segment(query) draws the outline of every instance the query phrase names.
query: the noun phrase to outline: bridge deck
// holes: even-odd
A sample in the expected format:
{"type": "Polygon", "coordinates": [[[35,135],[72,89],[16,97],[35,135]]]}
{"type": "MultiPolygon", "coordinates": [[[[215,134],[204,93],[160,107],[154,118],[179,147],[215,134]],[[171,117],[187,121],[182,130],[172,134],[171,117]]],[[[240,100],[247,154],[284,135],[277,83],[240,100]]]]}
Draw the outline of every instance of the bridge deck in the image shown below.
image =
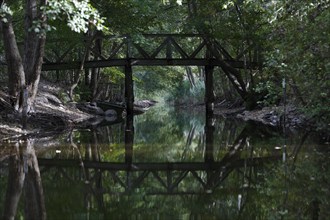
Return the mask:
{"type": "MultiPolygon", "coordinates": [[[[213,59],[208,60],[206,59],[138,59],[132,58],[130,59],[120,59],[102,60],[98,60],[86,61],[84,64],[84,68],[99,68],[117,66],[124,66],[128,65],[135,66],[208,66],[206,65],[215,66],[222,66],[224,62],[219,60],[213,59]]],[[[81,63],[76,61],[74,62],[44,63],[42,67],[42,71],[61,70],[79,69],[81,63]]],[[[258,69],[258,62],[250,62],[246,64],[242,61],[228,60],[223,61],[235,68],[241,69],[245,68],[252,69],[258,69]]]]}
{"type": "MultiPolygon", "coordinates": [[[[119,170],[126,171],[159,171],[176,170],[181,171],[188,170],[192,171],[203,170],[218,170],[229,166],[231,167],[254,166],[259,165],[265,162],[270,161],[276,160],[280,158],[280,156],[268,156],[270,157],[255,158],[251,158],[246,160],[242,159],[232,161],[228,164],[223,162],[183,162],[161,163],[130,163],[106,162],[90,161],[84,160],[83,163],[85,168],[92,169],[110,170],[119,171],[119,170]]],[[[51,166],[62,167],[78,167],[82,163],[78,160],[67,159],[63,160],[59,159],[46,159],[38,158],[38,162],[40,166],[53,167],[51,166]]]]}
{"type": "MultiPolygon", "coordinates": [[[[115,163],[107,162],[85,161],[62,159],[38,159],[39,167],[45,167],[44,171],[51,170],[48,168],[56,168],[65,172],[63,167],[83,167],[84,172],[94,173],[94,176],[89,176],[88,182],[95,182],[94,186],[100,186],[99,191],[110,194],[129,194],[139,188],[148,186],[147,194],[166,194],[170,195],[177,194],[193,194],[210,193],[221,185],[233,171],[242,169],[250,171],[253,169],[244,169],[247,167],[256,167],[261,164],[281,159],[281,156],[270,156],[261,158],[241,159],[217,162],[183,162],[161,163],[115,163]],[[99,181],[110,183],[113,187],[107,188],[102,186],[99,181]],[[191,187],[187,188],[185,183],[189,182],[191,187]],[[95,172],[88,172],[92,169],[95,172]],[[153,180],[153,184],[149,183],[153,180]]],[[[72,178],[72,175],[65,174],[65,177],[72,178]]],[[[245,178],[249,178],[247,175],[245,178]]]]}
{"type": "MultiPolygon", "coordinates": [[[[182,34],[145,34],[138,40],[134,40],[129,36],[106,36],[95,38],[93,43],[89,46],[88,50],[91,56],[88,57],[84,63],[84,68],[98,68],[116,66],[202,66],[210,65],[211,66],[223,66],[224,62],[232,67],[242,69],[257,69],[259,65],[258,58],[258,52],[252,45],[247,48],[242,48],[239,50],[232,48],[227,44],[226,47],[215,40],[202,35],[182,34]],[[240,51],[234,53],[233,51],[240,51]]],[[[43,67],[44,71],[56,70],[79,69],[81,65],[81,60],[84,56],[84,52],[88,49],[78,42],[72,43],[62,41],[53,41],[48,44],[48,48],[43,67]]]]}

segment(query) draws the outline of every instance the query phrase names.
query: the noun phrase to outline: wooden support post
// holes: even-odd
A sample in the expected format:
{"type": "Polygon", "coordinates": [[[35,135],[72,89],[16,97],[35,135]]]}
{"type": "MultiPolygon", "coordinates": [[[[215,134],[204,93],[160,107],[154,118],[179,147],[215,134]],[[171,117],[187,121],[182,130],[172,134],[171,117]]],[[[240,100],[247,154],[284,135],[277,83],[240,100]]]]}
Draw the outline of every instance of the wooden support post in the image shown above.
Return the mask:
{"type": "Polygon", "coordinates": [[[214,134],[213,119],[214,101],[213,80],[213,74],[214,66],[205,66],[205,104],[206,108],[205,127],[206,142],[205,157],[205,161],[208,162],[213,162],[213,144],[214,134]]]}
{"type": "Polygon", "coordinates": [[[205,162],[210,162],[210,163],[214,162],[214,154],[213,156],[214,148],[214,131],[215,129],[212,123],[212,119],[211,117],[208,124],[207,122],[204,128],[205,130],[205,153],[204,158],[205,162]]]}
{"type": "MultiPolygon", "coordinates": [[[[206,121],[204,129],[205,135],[205,148],[204,159],[205,163],[211,164],[214,163],[214,131],[215,129],[213,125],[213,118],[206,115],[206,121]]],[[[208,170],[206,171],[207,177],[206,176],[207,179],[205,189],[208,193],[212,192],[212,188],[214,187],[214,184],[212,180],[213,172],[214,171],[208,170]]]]}
{"type": "Polygon", "coordinates": [[[126,121],[125,132],[125,163],[130,164],[132,163],[133,150],[134,134],[134,128],[133,115],[127,115],[126,121]]]}
{"type": "Polygon", "coordinates": [[[125,98],[127,115],[133,115],[133,110],[134,96],[133,83],[132,68],[133,67],[129,64],[125,66],[125,98]]]}
{"type": "Polygon", "coordinates": [[[213,78],[213,74],[214,66],[208,66],[210,65],[206,66],[205,67],[205,98],[206,114],[206,118],[211,117],[209,118],[213,118],[214,101],[215,97],[214,97],[213,78]]]}
{"type": "MultiPolygon", "coordinates": [[[[130,167],[133,162],[133,152],[134,132],[134,127],[133,114],[128,114],[126,119],[125,134],[125,163],[130,167]]],[[[126,192],[131,192],[132,188],[132,174],[129,167],[129,170],[127,170],[126,177],[126,192]]]]}
{"type": "MultiPolygon", "coordinates": [[[[214,98],[213,79],[213,74],[214,66],[207,65],[206,67],[205,65],[205,105],[206,109],[205,114],[205,139],[206,137],[205,152],[204,159],[206,163],[213,163],[214,161],[214,157],[213,153],[214,149],[214,133],[213,118],[214,102],[215,96],[214,98]]],[[[212,175],[212,171],[207,171],[207,179],[206,190],[207,192],[211,192],[213,187],[213,184],[211,180],[212,175]]]]}
{"type": "Polygon", "coordinates": [[[172,181],[173,183],[173,178],[171,170],[167,170],[167,193],[171,193],[173,192],[172,181]]]}
{"type": "Polygon", "coordinates": [[[126,39],[127,50],[126,53],[126,58],[128,59],[132,58],[132,41],[131,37],[128,36],[126,39]]]}
{"type": "Polygon", "coordinates": [[[166,59],[172,59],[172,47],[170,38],[169,37],[165,40],[167,41],[166,48],[166,59]]]}

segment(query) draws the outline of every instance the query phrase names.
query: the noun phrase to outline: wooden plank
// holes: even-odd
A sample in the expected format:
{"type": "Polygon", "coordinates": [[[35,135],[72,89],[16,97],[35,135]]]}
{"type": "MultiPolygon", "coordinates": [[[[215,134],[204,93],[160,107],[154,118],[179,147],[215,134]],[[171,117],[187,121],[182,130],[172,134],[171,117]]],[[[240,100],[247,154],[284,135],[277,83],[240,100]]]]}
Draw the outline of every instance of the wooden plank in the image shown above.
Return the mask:
{"type": "Polygon", "coordinates": [[[203,48],[206,44],[206,42],[204,39],[203,41],[189,57],[192,59],[194,59],[197,55],[203,48]]]}
{"type": "Polygon", "coordinates": [[[206,36],[202,34],[142,34],[144,37],[149,38],[156,38],[163,37],[165,38],[170,37],[174,37],[189,38],[189,37],[192,38],[194,37],[199,38],[206,36]]]}
{"type": "Polygon", "coordinates": [[[125,185],[121,179],[117,176],[116,171],[110,171],[110,173],[115,183],[117,182],[118,183],[124,188],[125,188],[125,185]]]}
{"type": "Polygon", "coordinates": [[[228,53],[224,47],[222,47],[220,43],[216,41],[213,42],[215,43],[213,43],[216,49],[217,48],[225,58],[226,59],[230,60],[234,60],[232,56],[228,53]]]}
{"type": "Polygon", "coordinates": [[[107,60],[107,58],[102,55],[97,49],[98,48],[93,47],[95,48],[91,48],[91,50],[94,55],[102,60],[107,60]]]}
{"type": "MultiPolygon", "coordinates": [[[[88,169],[95,169],[108,170],[115,171],[113,170],[132,171],[141,171],[145,170],[152,171],[168,171],[172,170],[183,171],[198,171],[208,170],[219,171],[226,168],[230,166],[235,168],[247,166],[255,166],[267,162],[279,160],[281,159],[281,155],[277,155],[275,156],[259,157],[248,159],[250,160],[242,159],[235,160],[228,164],[227,162],[226,167],[223,162],[203,163],[205,162],[184,162],[162,163],[134,163],[130,164],[126,163],[106,162],[102,162],[83,160],[84,167],[88,169]]],[[[75,167],[79,168],[81,163],[80,161],[71,159],[50,159],[38,158],[38,162],[40,166],[45,166],[68,167],[75,167]]]]}
{"type": "Polygon", "coordinates": [[[127,38],[126,36],[126,46],[127,44],[126,51],[126,58],[131,58],[132,56],[132,45],[131,47],[132,43],[132,39],[128,36],[127,38]]]}
{"type": "Polygon", "coordinates": [[[134,85],[133,79],[133,75],[132,66],[128,64],[125,67],[125,91],[126,109],[127,115],[133,115],[134,101],[134,92],[133,83],[134,85]]]}
{"type": "Polygon", "coordinates": [[[112,51],[111,52],[108,58],[108,60],[110,60],[114,58],[114,56],[116,56],[119,51],[123,46],[125,43],[126,42],[123,42],[119,45],[112,51]]]}
{"type": "Polygon", "coordinates": [[[167,38],[160,44],[161,45],[157,47],[155,51],[154,51],[150,57],[152,58],[156,58],[156,57],[163,48],[168,44],[169,38],[167,38]]]}
{"type": "Polygon", "coordinates": [[[205,101],[206,113],[207,117],[212,118],[213,116],[213,107],[215,98],[214,95],[214,88],[213,84],[214,84],[213,74],[214,70],[214,66],[206,65],[205,68],[205,82],[204,80],[205,86],[205,101]]]}
{"type": "Polygon", "coordinates": [[[153,176],[158,180],[165,189],[167,189],[167,185],[166,184],[163,180],[158,174],[157,171],[152,171],[153,176]]]}
{"type": "Polygon", "coordinates": [[[187,175],[189,171],[185,170],[186,171],[182,171],[179,176],[174,182],[175,183],[172,183],[171,187],[171,191],[175,190],[174,189],[174,188],[178,188],[178,187],[180,183],[187,175]]]}
{"type": "MultiPolygon", "coordinates": [[[[222,66],[224,61],[230,65],[235,68],[244,69],[245,66],[243,61],[239,61],[229,60],[220,61],[215,59],[205,60],[207,59],[199,59],[172,59],[171,60],[165,59],[132,59],[128,60],[124,59],[99,60],[87,61],[84,66],[86,68],[100,68],[116,66],[124,66],[130,63],[133,66],[204,66],[208,65],[217,66],[222,66]]],[[[74,62],[66,63],[44,63],[42,69],[44,71],[61,70],[80,69],[80,64],[79,60],[74,62]]],[[[248,62],[246,65],[247,68],[256,69],[258,68],[258,63],[254,62],[248,62]]]]}
{"type": "Polygon", "coordinates": [[[168,59],[168,60],[173,58],[172,55],[172,49],[171,38],[169,37],[167,41],[166,48],[166,59],[168,59]]]}
{"type": "Polygon", "coordinates": [[[196,171],[191,171],[192,175],[194,176],[197,181],[198,179],[198,183],[199,181],[202,185],[204,189],[206,186],[206,184],[197,173],[196,171]]]}
{"type": "Polygon", "coordinates": [[[63,61],[63,60],[67,55],[69,52],[73,50],[76,45],[77,44],[75,44],[71,45],[59,58],[58,56],[57,62],[59,62],[63,61]]]}
{"type": "Polygon", "coordinates": [[[139,178],[135,179],[135,181],[133,181],[132,187],[133,189],[137,188],[142,184],[144,179],[147,177],[150,172],[151,171],[143,171],[141,175],[137,177],[139,178]]]}
{"type": "Polygon", "coordinates": [[[170,39],[172,43],[178,52],[179,52],[183,59],[188,58],[189,58],[188,54],[184,51],[176,41],[171,37],[170,39]]]}
{"type": "Polygon", "coordinates": [[[137,44],[133,44],[133,45],[138,51],[140,55],[142,55],[143,58],[149,59],[150,57],[148,53],[139,45],[137,44]]]}

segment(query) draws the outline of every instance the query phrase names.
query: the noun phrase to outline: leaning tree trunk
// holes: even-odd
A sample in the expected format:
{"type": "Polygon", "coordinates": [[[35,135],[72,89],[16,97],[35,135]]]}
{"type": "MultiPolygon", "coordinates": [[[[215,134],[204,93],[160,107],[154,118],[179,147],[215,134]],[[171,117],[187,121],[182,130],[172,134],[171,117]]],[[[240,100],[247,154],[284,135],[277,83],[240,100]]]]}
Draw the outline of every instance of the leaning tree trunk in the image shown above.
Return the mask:
{"type": "Polygon", "coordinates": [[[38,162],[35,150],[33,146],[33,140],[26,139],[26,147],[27,159],[26,164],[28,171],[25,180],[25,188],[24,186],[26,199],[25,206],[25,219],[35,219],[46,220],[46,209],[45,204],[44,193],[42,185],[42,181],[38,162]]]}
{"type": "Polygon", "coordinates": [[[5,55],[7,64],[8,74],[8,85],[9,93],[12,104],[17,111],[20,105],[19,103],[20,99],[20,93],[25,85],[25,77],[23,65],[22,61],[17,44],[11,18],[8,18],[7,22],[1,21],[1,27],[3,36],[5,55]]]}
{"type": "MultiPolygon", "coordinates": [[[[8,86],[10,95],[14,106],[17,111],[22,111],[23,102],[21,101],[24,88],[28,90],[27,111],[28,111],[32,108],[37,93],[43,59],[46,39],[45,32],[46,20],[46,16],[42,10],[38,10],[37,0],[26,0],[26,7],[24,27],[25,27],[24,49],[23,60],[18,47],[12,23],[12,19],[10,15],[7,15],[7,21],[1,20],[1,25],[3,36],[5,50],[6,60],[8,68],[8,86]],[[34,21],[40,21],[41,29],[38,34],[30,31],[34,21]]],[[[48,0],[41,0],[38,6],[45,6],[48,0]]]]}
{"type": "Polygon", "coordinates": [[[94,37],[90,31],[88,31],[87,36],[87,43],[86,41],[85,46],[84,53],[82,59],[80,63],[80,66],[76,73],[74,75],[74,79],[72,84],[70,85],[68,93],[71,102],[72,101],[74,100],[73,95],[75,88],[79,85],[81,78],[82,75],[84,71],[85,62],[90,60],[90,51],[91,53],[90,47],[94,39],[93,39],[94,37]]]}
{"type": "MultiPolygon", "coordinates": [[[[46,16],[42,10],[37,10],[37,0],[27,0],[26,2],[25,23],[24,55],[24,69],[25,71],[27,88],[29,93],[28,104],[28,109],[33,108],[35,98],[37,93],[40,78],[43,59],[45,49],[46,35],[44,31],[46,30],[46,16]],[[33,21],[37,20],[41,21],[41,28],[40,32],[36,33],[30,30],[33,25],[33,21]]],[[[40,6],[46,6],[47,0],[40,1],[40,6]]]]}
{"type": "MultiPolygon", "coordinates": [[[[96,101],[95,100],[99,98],[97,97],[101,94],[98,92],[99,88],[100,72],[100,68],[93,68],[92,71],[91,81],[90,88],[92,94],[91,99],[92,101],[96,101]]],[[[96,38],[95,43],[94,50],[101,55],[102,51],[102,39],[98,36],[100,36],[100,32],[97,32],[95,35],[97,36],[97,40],[96,38]]],[[[98,58],[96,55],[94,59],[97,60],[98,58]]]]}
{"type": "Polygon", "coordinates": [[[245,105],[248,110],[252,110],[258,106],[258,101],[265,95],[256,92],[252,89],[253,85],[249,86],[249,82],[245,82],[242,76],[240,71],[233,67],[222,59],[220,52],[216,49],[212,47],[212,43],[208,38],[207,43],[208,47],[211,51],[213,55],[217,58],[221,65],[221,68],[235,89],[244,101],[245,105]]]}
{"type": "Polygon", "coordinates": [[[19,201],[21,196],[25,178],[24,164],[24,160],[21,156],[19,151],[20,147],[18,143],[17,143],[15,147],[12,148],[11,157],[10,155],[8,165],[9,167],[8,178],[6,194],[5,198],[3,214],[2,219],[7,220],[11,219],[15,219],[15,218],[19,204],[19,201]]]}

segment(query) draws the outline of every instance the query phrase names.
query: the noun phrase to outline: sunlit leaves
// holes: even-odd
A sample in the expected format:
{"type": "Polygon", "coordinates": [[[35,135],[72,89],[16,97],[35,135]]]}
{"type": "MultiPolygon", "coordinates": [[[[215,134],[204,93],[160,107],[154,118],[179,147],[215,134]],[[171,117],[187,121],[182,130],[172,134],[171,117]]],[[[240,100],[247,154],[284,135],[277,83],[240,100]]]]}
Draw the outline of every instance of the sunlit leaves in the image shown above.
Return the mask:
{"type": "Polygon", "coordinates": [[[8,16],[12,16],[13,12],[7,5],[6,3],[2,3],[0,9],[0,21],[4,22],[4,23],[8,22],[7,17],[8,16]]]}
{"type": "MultiPolygon", "coordinates": [[[[169,0],[162,0],[162,3],[165,5],[169,4],[172,2],[169,0]]],[[[178,5],[182,5],[183,1],[184,0],[176,0],[176,2],[178,5]]]]}
{"type": "Polygon", "coordinates": [[[64,17],[67,21],[67,25],[74,31],[80,33],[80,32],[87,33],[89,26],[94,26],[97,30],[101,30],[105,29],[104,22],[104,18],[102,18],[96,9],[90,4],[89,0],[78,1],[76,0],[71,1],[65,0],[49,0],[46,8],[44,8],[46,12],[48,19],[52,20],[61,19],[64,17]]]}
{"type": "Polygon", "coordinates": [[[223,9],[227,9],[232,6],[234,6],[234,2],[232,1],[227,1],[229,2],[225,2],[222,6],[223,9]]]}
{"type": "Polygon", "coordinates": [[[109,68],[105,68],[103,71],[104,76],[111,82],[114,83],[118,83],[125,78],[125,74],[117,68],[113,67],[107,67],[109,68]]]}

